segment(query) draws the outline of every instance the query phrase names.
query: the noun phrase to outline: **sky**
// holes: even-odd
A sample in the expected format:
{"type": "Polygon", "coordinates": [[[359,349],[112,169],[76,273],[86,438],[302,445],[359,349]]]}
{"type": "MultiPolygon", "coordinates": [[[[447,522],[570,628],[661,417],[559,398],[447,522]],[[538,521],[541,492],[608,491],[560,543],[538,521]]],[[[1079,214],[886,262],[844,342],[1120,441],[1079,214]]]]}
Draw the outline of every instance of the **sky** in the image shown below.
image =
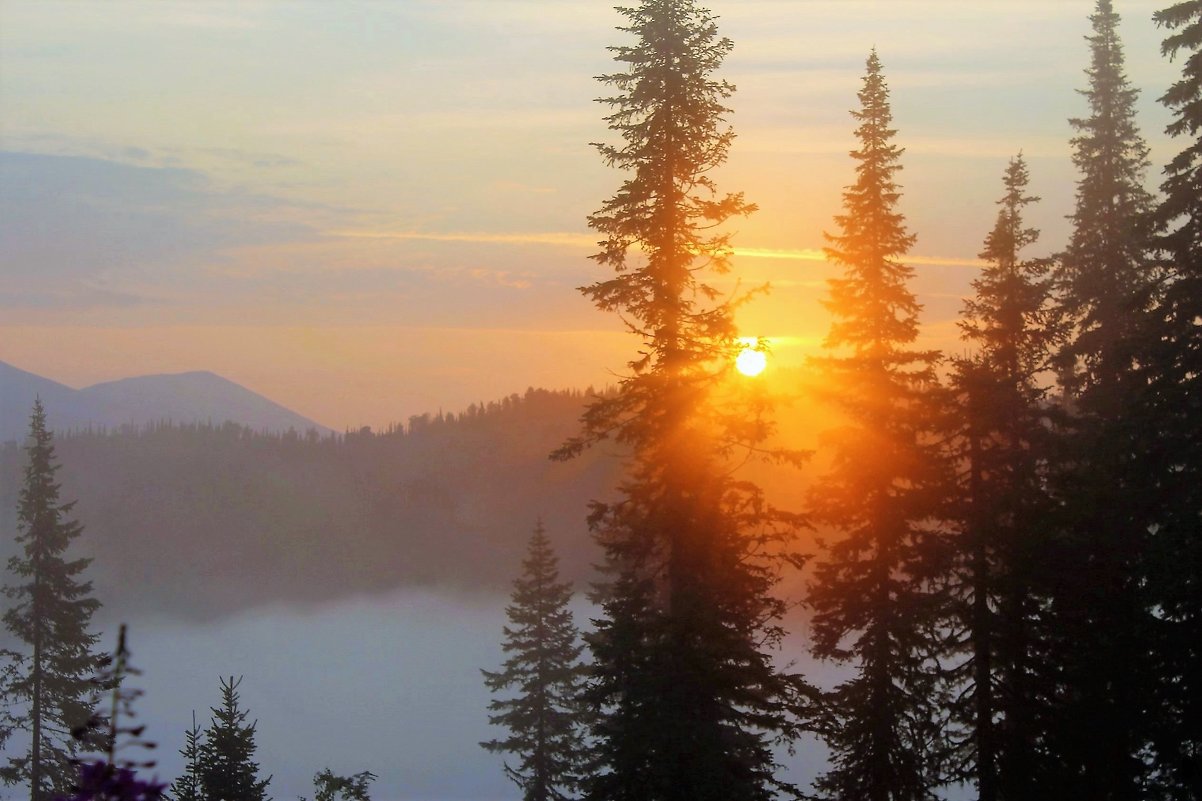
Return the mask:
{"type": "MultiPolygon", "coordinates": [[[[613,316],[596,311],[574,288],[607,276],[587,258],[594,241],[585,220],[622,181],[589,144],[607,139],[595,76],[613,68],[605,47],[623,42],[612,0],[427,0],[292,2],[0,0],[0,360],[73,386],[149,373],[212,370],[335,429],[386,425],[426,411],[454,411],[534,386],[577,388],[609,382],[637,347],[613,316]]],[[[722,31],[736,44],[720,75],[738,86],[729,120],[739,136],[717,183],[759,204],[758,213],[737,223],[735,273],[745,288],[769,280],[774,290],[739,313],[744,334],[772,337],[774,364],[799,364],[818,347],[829,321],[820,303],[832,271],[819,254],[853,167],[851,110],[869,49],[876,46],[891,87],[898,144],[905,146],[902,209],[918,239],[912,255],[927,342],[955,352],[955,316],[971,283],[1008,159],[1022,149],[1041,203],[1030,216],[1045,234],[1035,253],[1055,252],[1066,240],[1074,186],[1068,117],[1082,115],[1090,0],[711,0],[722,31]]],[[[418,594],[310,610],[270,610],[202,627],[140,622],[131,641],[147,694],[142,708],[160,747],[162,775],[173,775],[187,713],[217,703],[217,674],[246,673],[242,697],[261,722],[261,757],[278,799],[309,793],[308,776],[327,765],[339,773],[376,770],[380,799],[512,798],[496,760],[473,745],[487,736],[478,668],[499,664],[499,606],[418,594]],[[341,736],[352,719],[361,737],[341,736]]],[[[1176,147],[1161,134],[1169,116],[1155,101],[1180,68],[1161,59],[1151,13],[1168,0],[1115,0],[1144,133],[1152,147],[1151,185],[1176,147]]],[[[791,775],[809,777],[815,757],[807,751],[787,762],[791,775]]]]}
{"type": "MultiPolygon", "coordinates": [[[[209,369],[336,429],[386,425],[426,411],[454,411],[534,386],[579,388],[611,382],[637,347],[614,316],[596,311],[574,288],[607,277],[588,257],[595,240],[585,220],[622,181],[589,144],[609,138],[594,76],[613,69],[606,46],[625,42],[609,0],[395,0],[391,2],[73,2],[0,0],[0,360],[76,387],[139,374],[209,369]]],[[[1090,0],[712,0],[721,31],[736,44],[720,75],[738,86],[729,120],[739,138],[716,179],[723,190],[743,191],[761,210],[735,226],[735,274],[742,289],[769,281],[774,291],[739,314],[744,335],[772,337],[776,364],[798,364],[818,347],[829,321],[820,304],[831,270],[819,253],[852,172],[852,109],[869,48],[877,47],[892,93],[898,144],[905,146],[902,209],[918,239],[912,254],[926,342],[956,351],[955,317],[972,280],[1008,158],[1023,151],[1042,202],[1031,216],[1045,234],[1035,253],[1054,252],[1065,243],[1074,190],[1068,117],[1082,115],[1090,0]]],[[[1162,59],[1152,13],[1164,0],[1116,0],[1132,83],[1141,89],[1140,122],[1152,149],[1151,185],[1175,147],[1161,134],[1169,116],[1155,101],[1180,68],[1162,59]]]]}

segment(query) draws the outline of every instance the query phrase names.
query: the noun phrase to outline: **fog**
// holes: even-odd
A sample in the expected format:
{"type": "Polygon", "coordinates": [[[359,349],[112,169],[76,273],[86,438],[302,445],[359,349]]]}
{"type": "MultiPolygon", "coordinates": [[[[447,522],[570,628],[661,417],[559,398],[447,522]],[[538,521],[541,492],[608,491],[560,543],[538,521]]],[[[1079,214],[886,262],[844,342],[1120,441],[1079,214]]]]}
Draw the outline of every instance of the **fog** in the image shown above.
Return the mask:
{"type": "MultiPolygon", "coordinates": [[[[194,709],[202,726],[208,722],[209,708],[219,702],[219,676],[244,676],[239,690],[243,707],[258,721],[257,740],[261,775],[273,775],[268,794],[279,801],[313,796],[312,775],[325,767],[344,775],[370,770],[378,775],[371,795],[379,801],[440,801],[520,798],[520,792],[502,775],[501,756],[486,753],[477,743],[502,733],[487,724],[488,695],[479,670],[500,665],[505,598],[406,590],[384,597],[346,601],[303,610],[274,606],[204,625],[186,624],[163,618],[131,621],[128,636],[133,664],[144,672],[132,682],[146,692],[135,704],[139,719],[147,725],[147,738],[158,743],[156,774],[167,781],[181,772],[180,748],[194,709]]],[[[807,783],[820,767],[819,747],[807,741],[795,756],[781,755],[784,779],[807,783]]],[[[829,666],[815,667],[802,654],[799,637],[788,644],[782,660],[800,659],[799,669],[828,683],[835,674],[829,666]]],[[[589,605],[576,603],[576,621],[587,624],[589,605]]],[[[106,621],[106,640],[115,639],[113,622],[106,621]]]]}

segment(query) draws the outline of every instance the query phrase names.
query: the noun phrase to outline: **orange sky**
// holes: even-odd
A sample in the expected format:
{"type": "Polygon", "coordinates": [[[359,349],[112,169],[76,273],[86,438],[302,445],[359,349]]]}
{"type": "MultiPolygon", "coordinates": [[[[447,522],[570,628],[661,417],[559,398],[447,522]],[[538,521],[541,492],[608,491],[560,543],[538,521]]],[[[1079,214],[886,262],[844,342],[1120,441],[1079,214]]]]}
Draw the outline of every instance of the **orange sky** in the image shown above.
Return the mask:
{"type": "MultiPolygon", "coordinates": [[[[452,410],[533,386],[603,385],[635,350],[615,319],[594,311],[574,288],[603,276],[590,260],[586,218],[621,181],[587,144],[606,136],[593,75],[611,69],[605,47],[620,40],[610,3],[549,3],[545,0],[414,0],[404,3],[70,3],[3,0],[0,11],[0,360],[74,386],[138,374],[204,369],[217,372],[334,428],[383,425],[425,411],[452,410]]],[[[774,336],[777,363],[799,364],[828,326],[820,302],[830,267],[816,257],[852,170],[850,117],[867,50],[876,45],[889,78],[904,164],[902,209],[918,239],[913,258],[929,344],[956,349],[954,318],[971,280],[1007,159],[1022,148],[1030,164],[1044,254],[1063,246],[1074,191],[1067,118],[1080,113],[1090,0],[890,0],[716,0],[711,5],[736,47],[722,74],[738,86],[730,121],[738,135],[719,187],[744,191],[761,211],[737,225],[735,266],[743,287],[770,280],[776,289],[742,313],[744,334],[774,336]]],[[[1160,133],[1168,118],[1155,100],[1178,68],[1159,59],[1153,0],[1118,0],[1131,79],[1142,89],[1141,120],[1158,165],[1174,150],[1160,133]]]]}

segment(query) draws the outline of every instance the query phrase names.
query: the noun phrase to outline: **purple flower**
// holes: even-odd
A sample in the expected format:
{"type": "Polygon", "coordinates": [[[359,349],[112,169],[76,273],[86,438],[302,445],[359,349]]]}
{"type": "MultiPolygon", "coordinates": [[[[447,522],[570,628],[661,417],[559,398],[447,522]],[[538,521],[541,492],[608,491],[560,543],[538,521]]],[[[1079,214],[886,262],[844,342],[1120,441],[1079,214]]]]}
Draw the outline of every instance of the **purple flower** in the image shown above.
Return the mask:
{"type": "Polygon", "coordinates": [[[133,769],[115,766],[105,761],[85,762],[80,765],[78,784],[75,795],[67,799],[56,799],[56,801],[160,801],[166,785],[158,783],[154,780],[144,781],[138,778],[133,769]]]}

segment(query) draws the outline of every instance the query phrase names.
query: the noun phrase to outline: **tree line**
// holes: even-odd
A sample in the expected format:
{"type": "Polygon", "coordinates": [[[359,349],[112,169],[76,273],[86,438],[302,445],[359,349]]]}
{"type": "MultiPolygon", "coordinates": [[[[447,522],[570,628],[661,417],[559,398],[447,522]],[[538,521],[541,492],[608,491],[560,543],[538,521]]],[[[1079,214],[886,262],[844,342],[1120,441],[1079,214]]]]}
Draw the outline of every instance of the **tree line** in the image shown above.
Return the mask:
{"type": "Polygon", "coordinates": [[[832,465],[817,479],[802,515],[777,510],[729,467],[749,453],[784,462],[805,461],[768,445],[773,423],[762,398],[739,397],[726,380],[739,348],[732,300],[706,281],[731,269],[726,220],[755,210],[741,194],[720,192],[711,176],[733,143],[724,102],[734,89],[715,74],[733,44],[719,35],[715,17],[691,0],[647,0],[620,10],[628,43],[611,48],[619,71],[602,76],[614,142],[596,145],[606,163],[625,172],[620,188],[588,221],[601,240],[595,259],[610,275],[582,290],[601,310],[616,312],[641,343],[614,395],[591,402],[580,433],[555,454],[566,459],[603,440],[617,441],[629,452],[618,501],[594,504],[589,522],[605,556],[584,660],[566,617],[568,595],[539,530],[512,596],[502,672],[486,672],[494,722],[511,733],[484,746],[516,755],[506,770],[531,801],[579,797],[599,801],[811,797],[849,801],[920,801],[954,785],[969,785],[980,799],[1202,799],[1202,171],[1202,1],[1176,2],[1156,13],[1166,56],[1182,58],[1182,76],[1160,99],[1176,115],[1168,130],[1184,147],[1165,168],[1159,196],[1145,188],[1150,153],[1140,132],[1111,0],[1096,0],[1082,116],[1071,120],[1077,183],[1070,241],[1059,254],[1032,256],[1039,233],[1027,224],[1029,169],[1020,152],[1005,166],[995,226],[983,236],[982,267],[959,321],[969,355],[955,359],[916,346],[919,318],[899,176],[902,160],[881,58],[871,52],[855,110],[854,176],[828,238],[826,257],[844,272],[829,283],[826,354],[810,363],[842,420],[826,441],[832,465]],[[785,564],[806,565],[813,654],[846,667],[848,678],[825,690],[771,659],[785,609],[774,589],[785,564]],[[826,770],[808,790],[783,783],[772,745],[794,745],[805,731],[817,734],[830,754],[826,770]],[[822,530],[826,546],[813,557],[790,553],[789,538],[807,527],[822,530]]]}
{"type": "MultiPolygon", "coordinates": [[[[832,458],[801,511],[779,509],[731,466],[751,456],[804,470],[808,455],[775,447],[770,400],[727,381],[740,342],[734,314],[748,296],[728,298],[711,280],[732,270],[728,221],[756,210],[742,194],[721,192],[712,176],[734,142],[724,103],[735,89],[716,75],[732,44],[694,0],[644,0],[621,11],[630,42],[613,48],[619,71],[602,76],[614,142],[598,144],[601,157],[627,177],[588,221],[602,242],[594,258],[610,275],[582,290],[600,309],[617,313],[642,344],[615,390],[590,401],[580,428],[553,456],[568,460],[607,440],[628,453],[616,500],[593,502],[588,519],[604,558],[592,598],[599,612],[581,643],[545,532],[537,527],[508,611],[504,665],[483,677],[497,696],[490,717],[510,733],[484,746],[518,757],[505,771],[528,797],[639,801],[801,797],[877,801],[929,800],[951,784],[971,784],[980,799],[1195,799],[1202,796],[1202,536],[1202,450],[1202,1],[1177,2],[1157,13],[1167,56],[1185,55],[1181,79],[1162,96],[1185,149],[1167,165],[1159,197],[1144,188],[1149,154],[1137,124],[1111,0],[1096,0],[1083,117],[1072,120],[1078,184],[1070,243],[1050,258],[1028,255],[1039,234],[1024,222],[1030,172],[1020,153],[1005,167],[996,225],[984,236],[983,267],[960,321],[971,355],[954,360],[916,346],[920,312],[905,259],[914,242],[901,207],[900,159],[882,60],[871,52],[855,110],[854,172],[825,253],[844,273],[829,284],[827,353],[811,365],[842,418],[827,442],[832,458]],[[823,689],[775,658],[787,605],[777,589],[784,570],[806,570],[814,655],[846,666],[847,678],[823,689]],[[794,747],[807,732],[823,740],[831,758],[812,789],[780,779],[779,746],[794,747]],[[820,554],[795,553],[798,533],[824,531],[820,554]]],[[[88,562],[66,553],[81,529],[60,497],[45,413],[35,404],[17,520],[20,553],[11,560],[5,625],[23,650],[4,654],[0,743],[30,741],[0,768],[0,779],[29,786],[31,801],[67,795],[87,777],[74,763],[80,751],[107,748],[112,765],[117,729],[99,726],[97,693],[120,691],[103,670],[89,622],[98,605],[83,574],[88,562]]],[[[182,751],[188,767],[171,791],[179,799],[263,801],[267,785],[253,761],[253,732],[230,676],[208,729],[190,728],[182,751]]],[[[372,775],[340,776],[318,773],[316,797],[365,797],[372,775]]]]}

